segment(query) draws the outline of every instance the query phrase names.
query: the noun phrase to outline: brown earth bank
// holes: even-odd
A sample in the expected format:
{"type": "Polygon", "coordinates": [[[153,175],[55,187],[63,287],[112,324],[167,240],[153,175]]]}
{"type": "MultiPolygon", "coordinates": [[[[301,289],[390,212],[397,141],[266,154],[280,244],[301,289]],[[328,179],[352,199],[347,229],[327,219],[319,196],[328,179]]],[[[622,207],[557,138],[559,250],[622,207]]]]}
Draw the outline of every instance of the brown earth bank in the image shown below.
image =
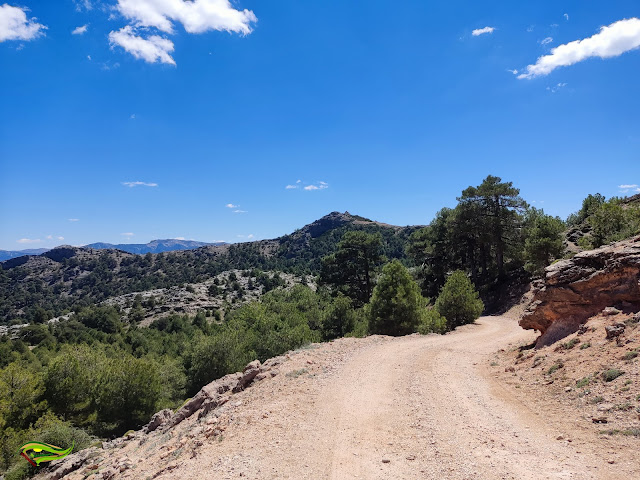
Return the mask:
{"type": "Polygon", "coordinates": [[[537,347],[550,345],[577,331],[589,318],[608,307],[614,307],[626,313],[640,312],[640,235],[632,238],[595,249],[576,254],[573,258],[556,262],[545,269],[544,283],[534,294],[533,298],[520,322],[522,328],[539,330],[541,334],[537,341],[537,347]]]}
{"type": "MultiPolygon", "coordinates": [[[[535,335],[520,328],[516,320],[504,317],[485,317],[448,335],[410,336],[398,338],[374,336],[363,339],[342,339],[301,349],[208,386],[182,409],[182,415],[166,412],[165,425],[149,433],[138,432],[64,459],[38,478],[99,479],[205,479],[415,479],[603,479],[640,478],[640,461],[636,456],[640,440],[632,435],[599,433],[604,427],[583,418],[584,413],[566,398],[579,398],[577,389],[565,392],[565,385],[574,382],[566,367],[553,374],[554,383],[540,386],[539,370],[523,362],[516,364],[519,346],[533,342],[535,335]],[[231,391],[253,376],[253,383],[237,393],[231,391]],[[175,424],[186,411],[192,415],[175,424]]],[[[635,361],[625,374],[634,386],[621,394],[634,395],[640,381],[635,361]]],[[[629,415],[627,428],[633,424],[631,410],[614,410],[629,415]]],[[[548,362],[564,352],[549,352],[548,362]]],[[[606,386],[627,382],[623,376],[606,386]]],[[[596,345],[591,352],[601,354],[596,345]]]]}

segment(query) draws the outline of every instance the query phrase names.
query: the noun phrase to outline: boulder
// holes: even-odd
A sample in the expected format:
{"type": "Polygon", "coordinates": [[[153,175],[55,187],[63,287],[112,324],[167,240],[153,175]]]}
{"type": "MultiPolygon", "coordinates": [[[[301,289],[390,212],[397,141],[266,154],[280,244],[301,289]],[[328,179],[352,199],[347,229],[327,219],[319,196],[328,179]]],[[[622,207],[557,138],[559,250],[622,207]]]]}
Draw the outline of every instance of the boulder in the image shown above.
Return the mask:
{"type": "Polygon", "coordinates": [[[173,411],[167,408],[160,411],[154,414],[151,419],[149,423],[142,428],[143,433],[149,433],[154,431],[161,426],[171,419],[173,415],[173,411]]]}
{"type": "Polygon", "coordinates": [[[616,324],[609,326],[605,326],[606,335],[606,339],[610,340],[618,337],[624,333],[625,329],[625,325],[621,323],[616,323],[616,324]]]}
{"type": "Polygon", "coordinates": [[[614,305],[629,313],[640,310],[640,235],[632,238],[596,249],[579,253],[571,259],[559,261],[545,269],[545,284],[534,296],[520,322],[522,328],[538,330],[541,334],[536,343],[536,348],[549,345],[575,332],[591,317],[602,312],[605,308],[614,305]]]}

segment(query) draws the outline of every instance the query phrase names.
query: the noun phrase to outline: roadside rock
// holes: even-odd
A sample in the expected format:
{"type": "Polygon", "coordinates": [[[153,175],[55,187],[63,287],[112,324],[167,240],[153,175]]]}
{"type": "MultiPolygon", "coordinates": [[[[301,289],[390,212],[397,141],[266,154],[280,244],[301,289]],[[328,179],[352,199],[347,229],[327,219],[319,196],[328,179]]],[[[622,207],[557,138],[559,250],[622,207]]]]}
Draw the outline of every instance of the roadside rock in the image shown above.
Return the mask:
{"type": "Polygon", "coordinates": [[[155,431],[159,427],[165,424],[173,415],[173,411],[170,409],[163,409],[152,416],[150,422],[141,429],[145,433],[149,433],[155,431]]]}
{"type": "Polygon", "coordinates": [[[537,292],[520,321],[521,328],[539,330],[541,334],[536,343],[536,348],[549,345],[577,331],[588,318],[602,312],[606,307],[616,306],[614,310],[607,310],[615,314],[615,310],[630,313],[640,311],[640,235],[632,238],[593,250],[579,253],[571,259],[560,261],[546,268],[545,275],[545,286],[537,292]]]}
{"type": "Polygon", "coordinates": [[[624,333],[625,329],[625,325],[620,323],[616,323],[616,324],[610,326],[606,326],[605,328],[606,332],[606,339],[610,340],[618,337],[624,333]]]}
{"type": "Polygon", "coordinates": [[[70,455],[66,457],[57,463],[50,465],[52,470],[46,478],[49,480],[58,480],[90,463],[98,463],[94,461],[101,453],[101,449],[93,448],[89,448],[70,455]]]}

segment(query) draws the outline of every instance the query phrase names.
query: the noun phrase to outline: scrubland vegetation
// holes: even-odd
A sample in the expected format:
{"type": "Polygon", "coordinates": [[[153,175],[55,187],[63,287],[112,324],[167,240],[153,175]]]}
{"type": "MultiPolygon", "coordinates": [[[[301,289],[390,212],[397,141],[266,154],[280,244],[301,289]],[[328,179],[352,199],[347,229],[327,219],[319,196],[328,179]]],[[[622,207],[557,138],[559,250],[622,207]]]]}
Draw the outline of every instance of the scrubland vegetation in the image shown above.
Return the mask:
{"type": "MultiPolygon", "coordinates": [[[[153,413],[163,408],[176,408],[210,381],[239,369],[256,358],[262,361],[307,344],[347,336],[443,333],[475,320],[489,303],[494,306],[504,286],[540,274],[547,265],[565,255],[564,233],[567,227],[582,228],[579,245],[592,248],[640,231],[640,209],[621,200],[589,195],[580,210],[565,222],[529,206],[512,184],[490,175],[478,186],[463,191],[455,208],[443,208],[427,227],[400,230],[372,224],[353,224],[329,230],[301,247],[294,235],[281,238],[276,254],[266,257],[255,244],[232,245],[226,257],[208,258],[200,262],[190,254],[165,254],[128,257],[119,261],[122,268],[115,274],[116,259],[104,252],[92,260],[64,259],[65,268],[58,273],[72,283],[75,294],[61,296],[56,277],[45,282],[20,267],[0,271],[3,322],[30,322],[15,337],[0,336],[0,472],[8,471],[6,478],[21,478],[29,471],[26,462],[18,464],[17,449],[23,442],[36,439],[64,446],[75,442],[76,449],[144,425],[153,413]],[[221,312],[200,312],[196,316],[170,315],[153,322],[148,329],[138,326],[144,307],[140,301],[128,317],[115,307],[98,304],[112,295],[202,280],[231,268],[261,268],[317,277],[317,289],[301,284],[286,291],[275,277],[261,276],[265,292],[261,299],[221,312]],[[46,324],[49,317],[70,312],[69,320],[46,324]],[[90,273],[73,279],[71,270],[81,267],[90,273]]],[[[213,284],[209,294],[218,295],[218,286],[213,284]]]]}

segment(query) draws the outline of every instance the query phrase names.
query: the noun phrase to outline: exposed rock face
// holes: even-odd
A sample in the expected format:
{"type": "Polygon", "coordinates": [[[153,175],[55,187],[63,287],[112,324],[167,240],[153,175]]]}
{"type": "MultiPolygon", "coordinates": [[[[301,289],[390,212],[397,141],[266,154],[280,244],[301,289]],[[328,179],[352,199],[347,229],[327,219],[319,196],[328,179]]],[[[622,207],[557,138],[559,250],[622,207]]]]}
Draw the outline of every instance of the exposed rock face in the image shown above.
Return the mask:
{"type": "Polygon", "coordinates": [[[564,260],[547,267],[544,285],[534,297],[520,322],[520,326],[526,329],[534,329],[540,331],[542,335],[537,339],[536,348],[549,345],[576,331],[590,317],[601,312],[607,307],[615,307],[627,313],[640,311],[640,235],[636,237],[594,250],[581,252],[569,260],[564,260]]]}
{"type": "Polygon", "coordinates": [[[149,433],[155,431],[159,427],[165,424],[173,415],[173,411],[167,408],[160,411],[153,415],[149,423],[143,427],[143,433],[149,433]]]}

